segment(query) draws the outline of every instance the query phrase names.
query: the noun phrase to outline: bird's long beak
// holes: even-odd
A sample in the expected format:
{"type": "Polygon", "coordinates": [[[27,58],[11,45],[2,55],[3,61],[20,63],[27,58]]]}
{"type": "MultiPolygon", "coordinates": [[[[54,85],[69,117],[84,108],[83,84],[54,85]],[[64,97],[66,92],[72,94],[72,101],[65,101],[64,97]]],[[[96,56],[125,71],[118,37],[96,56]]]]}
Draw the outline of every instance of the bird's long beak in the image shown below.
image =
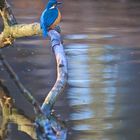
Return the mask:
{"type": "Polygon", "coordinates": [[[57,5],[61,5],[63,3],[61,2],[57,2],[57,5]]]}

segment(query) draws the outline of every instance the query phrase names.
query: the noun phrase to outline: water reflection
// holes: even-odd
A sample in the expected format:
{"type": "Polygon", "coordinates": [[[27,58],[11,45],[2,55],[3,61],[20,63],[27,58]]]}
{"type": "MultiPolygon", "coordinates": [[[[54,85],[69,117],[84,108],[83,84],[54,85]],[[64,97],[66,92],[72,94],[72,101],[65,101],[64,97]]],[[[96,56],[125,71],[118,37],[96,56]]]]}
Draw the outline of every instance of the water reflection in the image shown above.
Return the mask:
{"type": "MultiPolygon", "coordinates": [[[[65,0],[62,9],[63,20],[61,24],[62,30],[64,37],[65,51],[67,56],[69,77],[68,83],[69,85],[67,90],[58,101],[56,108],[64,118],[68,119],[68,128],[70,132],[69,137],[70,140],[140,140],[140,135],[139,127],[140,123],[139,118],[140,102],[139,85],[140,65],[139,67],[140,59],[140,42],[139,38],[140,34],[140,2],[137,0],[117,0],[119,1],[108,0],[104,1],[98,0],[77,1],[73,0],[65,0]]],[[[28,39],[17,41],[17,48],[5,49],[4,52],[7,57],[16,70],[26,87],[33,92],[35,97],[41,102],[46,95],[47,91],[49,91],[55,80],[54,79],[55,71],[51,50],[46,48],[47,41],[41,40],[41,38],[28,39]]],[[[11,2],[15,8],[15,13],[20,22],[30,23],[39,20],[40,13],[43,8],[46,1],[40,2],[34,0],[32,1],[22,1],[13,0],[11,2]],[[31,9],[32,5],[35,5],[35,10],[31,9]]],[[[21,108],[28,108],[27,102],[24,107],[20,103],[22,98],[14,94],[13,97],[20,99],[16,104],[21,108]]],[[[1,76],[8,78],[4,72],[4,70],[1,66],[1,76]]],[[[29,108],[25,113],[30,114],[29,108]]],[[[14,85],[8,84],[11,88],[14,85]]]]}
{"type": "MultiPolygon", "coordinates": [[[[64,47],[67,55],[69,71],[69,80],[68,82],[70,87],[67,91],[67,97],[69,101],[70,107],[72,108],[73,112],[70,113],[69,121],[71,121],[74,138],[71,139],[81,140],[85,139],[94,140],[92,139],[107,140],[128,139],[132,140],[132,136],[138,139],[138,127],[136,127],[136,121],[138,124],[140,119],[135,120],[136,116],[135,115],[138,110],[139,106],[139,102],[138,95],[138,85],[136,81],[138,81],[137,76],[140,69],[137,64],[139,64],[139,48],[129,48],[121,46],[112,45],[106,44],[87,44],[89,45],[74,43],[76,44],[70,44],[64,47]],[[130,110],[133,109],[133,113],[127,113],[132,111],[130,110]],[[132,131],[132,127],[137,132],[132,131]],[[133,133],[129,134],[130,130],[133,133]],[[131,94],[132,91],[134,95],[131,94]],[[132,124],[133,121],[135,124],[132,124]],[[137,67],[137,69],[134,68],[137,67]]],[[[115,36],[112,36],[111,40],[115,40],[115,36]]]]}
{"type": "MultiPolygon", "coordinates": [[[[94,133],[94,131],[104,130],[108,129],[112,129],[113,125],[114,124],[103,122],[104,118],[109,117],[111,117],[114,110],[114,105],[113,105],[116,92],[115,83],[116,85],[117,70],[117,66],[114,67],[114,65],[112,62],[116,61],[116,57],[108,53],[111,48],[113,51],[113,47],[104,46],[100,46],[95,44],[90,45],[78,44],[72,44],[70,45],[65,46],[65,50],[67,55],[68,60],[68,64],[69,78],[68,82],[70,86],[70,87],[67,92],[67,97],[69,101],[70,105],[74,111],[70,115],[70,120],[75,121],[72,128],[74,131],[78,131],[79,133],[84,131],[85,135],[89,137],[89,133],[94,133]],[[106,52],[107,47],[110,48],[106,52]],[[112,63],[112,65],[109,64],[112,63]]],[[[79,135],[75,138],[78,139],[79,135]]],[[[94,137],[98,137],[98,134],[97,136],[95,135],[94,137]]],[[[76,34],[75,37],[76,39],[76,34]]],[[[92,140],[92,135],[91,138],[92,140]]]]}
{"type": "Polygon", "coordinates": [[[89,35],[83,34],[69,34],[71,35],[67,35],[66,34],[65,39],[78,40],[80,40],[85,39],[83,40],[88,39],[98,39],[111,38],[115,36],[113,35],[108,35],[104,34],[106,35],[100,34],[87,34],[89,35]]]}
{"type": "MultiPolygon", "coordinates": [[[[74,112],[70,113],[69,118],[70,121],[74,121],[73,125],[71,129],[74,131],[84,131],[91,130],[89,129],[93,127],[87,123],[81,124],[83,123],[78,123],[84,120],[89,120],[87,119],[93,118],[94,114],[93,110],[90,107],[90,103],[94,102],[93,101],[90,89],[89,67],[88,62],[89,61],[88,52],[89,47],[88,45],[80,44],[70,44],[66,46],[65,47],[65,51],[67,56],[68,64],[69,78],[68,83],[70,87],[67,91],[67,98],[69,101],[70,106],[74,112]]],[[[77,139],[76,136],[75,139],[77,139]]],[[[76,35],[75,36],[77,39],[76,35]]]]}
{"type": "Polygon", "coordinates": [[[72,110],[70,114],[70,121],[72,129],[72,135],[68,136],[70,140],[133,140],[137,140],[140,138],[139,131],[139,126],[140,122],[138,117],[140,105],[139,90],[139,75],[140,71],[139,62],[140,59],[139,54],[140,49],[139,44],[140,26],[140,13],[138,9],[140,8],[140,2],[138,1],[125,0],[113,1],[112,0],[102,1],[89,0],[87,1],[80,1],[80,4],[73,1],[65,3],[63,8],[64,18],[62,25],[67,45],[66,48],[66,52],[68,57],[69,69],[69,86],[67,93],[67,97],[72,110]],[[86,10],[82,10],[85,8],[86,6],[86,10]]]}

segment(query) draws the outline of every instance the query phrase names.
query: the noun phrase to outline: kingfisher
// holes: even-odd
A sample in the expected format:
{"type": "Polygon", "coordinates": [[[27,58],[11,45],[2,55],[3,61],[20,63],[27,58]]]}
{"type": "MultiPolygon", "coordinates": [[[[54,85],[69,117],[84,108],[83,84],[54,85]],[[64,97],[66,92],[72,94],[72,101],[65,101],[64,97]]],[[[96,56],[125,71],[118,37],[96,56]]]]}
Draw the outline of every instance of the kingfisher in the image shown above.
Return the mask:
{"type": "Polygon", "coordinates": [[[58,8],[58,5],[63,3],[59,2],[56,1],[58,0],[49,0],[47,5],[44,11],[42,12],[40,20],[41,28],[43,33],[43,37],[47,37],[47,34],[50,29],[53,29],[60,23],[61,19],[61,14],[58,8]]]}

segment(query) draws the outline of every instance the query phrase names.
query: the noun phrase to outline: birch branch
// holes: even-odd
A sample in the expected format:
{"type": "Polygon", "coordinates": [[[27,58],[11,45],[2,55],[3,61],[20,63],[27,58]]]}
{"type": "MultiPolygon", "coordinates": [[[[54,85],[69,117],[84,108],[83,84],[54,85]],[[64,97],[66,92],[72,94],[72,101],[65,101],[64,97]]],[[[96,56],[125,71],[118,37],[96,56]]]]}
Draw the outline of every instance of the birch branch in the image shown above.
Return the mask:
{"type": "Polygon", "coordinates": [[[8,26],[6,25],[3,32],[0,35],[0,48],[5,47],[7,45],[11,45],[13,43],[14,39],[24,37],[37,35],[41,36],[42,34],[42,32],[40,28],[40,24],[38,23],[33,23],[31,24],[19,24],[11,26],[8,26]]]}
{"type": "Polygon", "coordinates": [[[61,37],[59,33],[54,30],[50,30],[48,34],[51,40],[51,44],[53,51],[54,52],[57,64],[57,79],[55,84],[49,93],[44,102],[42,105],[42,111],[47,115],[49,115],[50,112],[47,111],[50,111],[53,107],[54,103],[55,103],[57,98],[62,92],[65,87],[65,86],[67,82],[67,63],[64,51],[63,46],[61,42],[61,37]]]}
{"type": "Polygon", "coordinates": [[[0,48],[4,47],[8,45],[12,45],[13,41],[17,38],[29,36],[37,35],[41,36],[42,34],[41,28],[40,27],[40,23],[24,24],[17,24],[16,18],[15,18],[13,13],[10,7],[10,6],[6,0],[0,0],[0,13],[2,17],[4,26],[4,30],[3,31],[0,35],[0,48]]]}
{"type": "Polygon", "coordinates": [[[50,36],[51,41],[51,45],[53,52],[54,52],[57,64],[57,79],[55,84],[47,96],[43,103],[41,107],[41,109],[44,115],[41,115],[36,118],[36,123],[38,127],[37,128],[38,131],[39,127],[43,128],[43,133],[37,133],[38,138],[39,140],[43,140],[44,139],[43,136],[47,136],[44,138],[49,139],[66,140],[67,134],[67,130],[64,124],[59,120],[53,117],[53,116],[51,113],[51,111],[58,97],[63,91],[67,82],[67,63],[64,51],[63,46],[61,42],[61,38],[60,34],[56,31],[54,30],[50,30],[48,33],[49,38],[50,36]],[[50,129],[52,129],[53,128],[55,132],[53,135],[50,135],[51,133],[52,132],[48,133],[50,129]]]}

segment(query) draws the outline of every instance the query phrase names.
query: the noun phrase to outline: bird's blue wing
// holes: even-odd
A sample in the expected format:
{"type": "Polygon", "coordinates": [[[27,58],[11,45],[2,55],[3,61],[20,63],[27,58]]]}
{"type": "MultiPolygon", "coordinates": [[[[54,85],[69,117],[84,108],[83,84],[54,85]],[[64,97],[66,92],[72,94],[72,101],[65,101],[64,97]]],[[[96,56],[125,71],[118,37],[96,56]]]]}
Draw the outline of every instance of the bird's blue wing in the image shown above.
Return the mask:
{"type": "Polygon", "coordinates": [[[56,9],[47,10],[45,9],[42,14],[40,20],[41,28],[43,32],[43,36],[46,37],[47,36],[48,28],[54,23],[58,16],[58,9],[54,8],[56,9]]]}
{"type": "Polygon", "coordinates": [[[54,9],[48,10],[48,13],[45,19],[45,21],[49,28],[53,23],[54,23],[58,16],[58,9],[56,8],[54,9]]]}
{"type": "Polygon", "coordinates": [[[47,35],[48,29],[47,31],[48,28],[46,24],[45,25],[46,21],[45,23],[45,18],[47,10],[44,10],[41,16],[40,21],[40,25],[42,30],[43,36],[44,37],[48,36],[47,35]]]}

